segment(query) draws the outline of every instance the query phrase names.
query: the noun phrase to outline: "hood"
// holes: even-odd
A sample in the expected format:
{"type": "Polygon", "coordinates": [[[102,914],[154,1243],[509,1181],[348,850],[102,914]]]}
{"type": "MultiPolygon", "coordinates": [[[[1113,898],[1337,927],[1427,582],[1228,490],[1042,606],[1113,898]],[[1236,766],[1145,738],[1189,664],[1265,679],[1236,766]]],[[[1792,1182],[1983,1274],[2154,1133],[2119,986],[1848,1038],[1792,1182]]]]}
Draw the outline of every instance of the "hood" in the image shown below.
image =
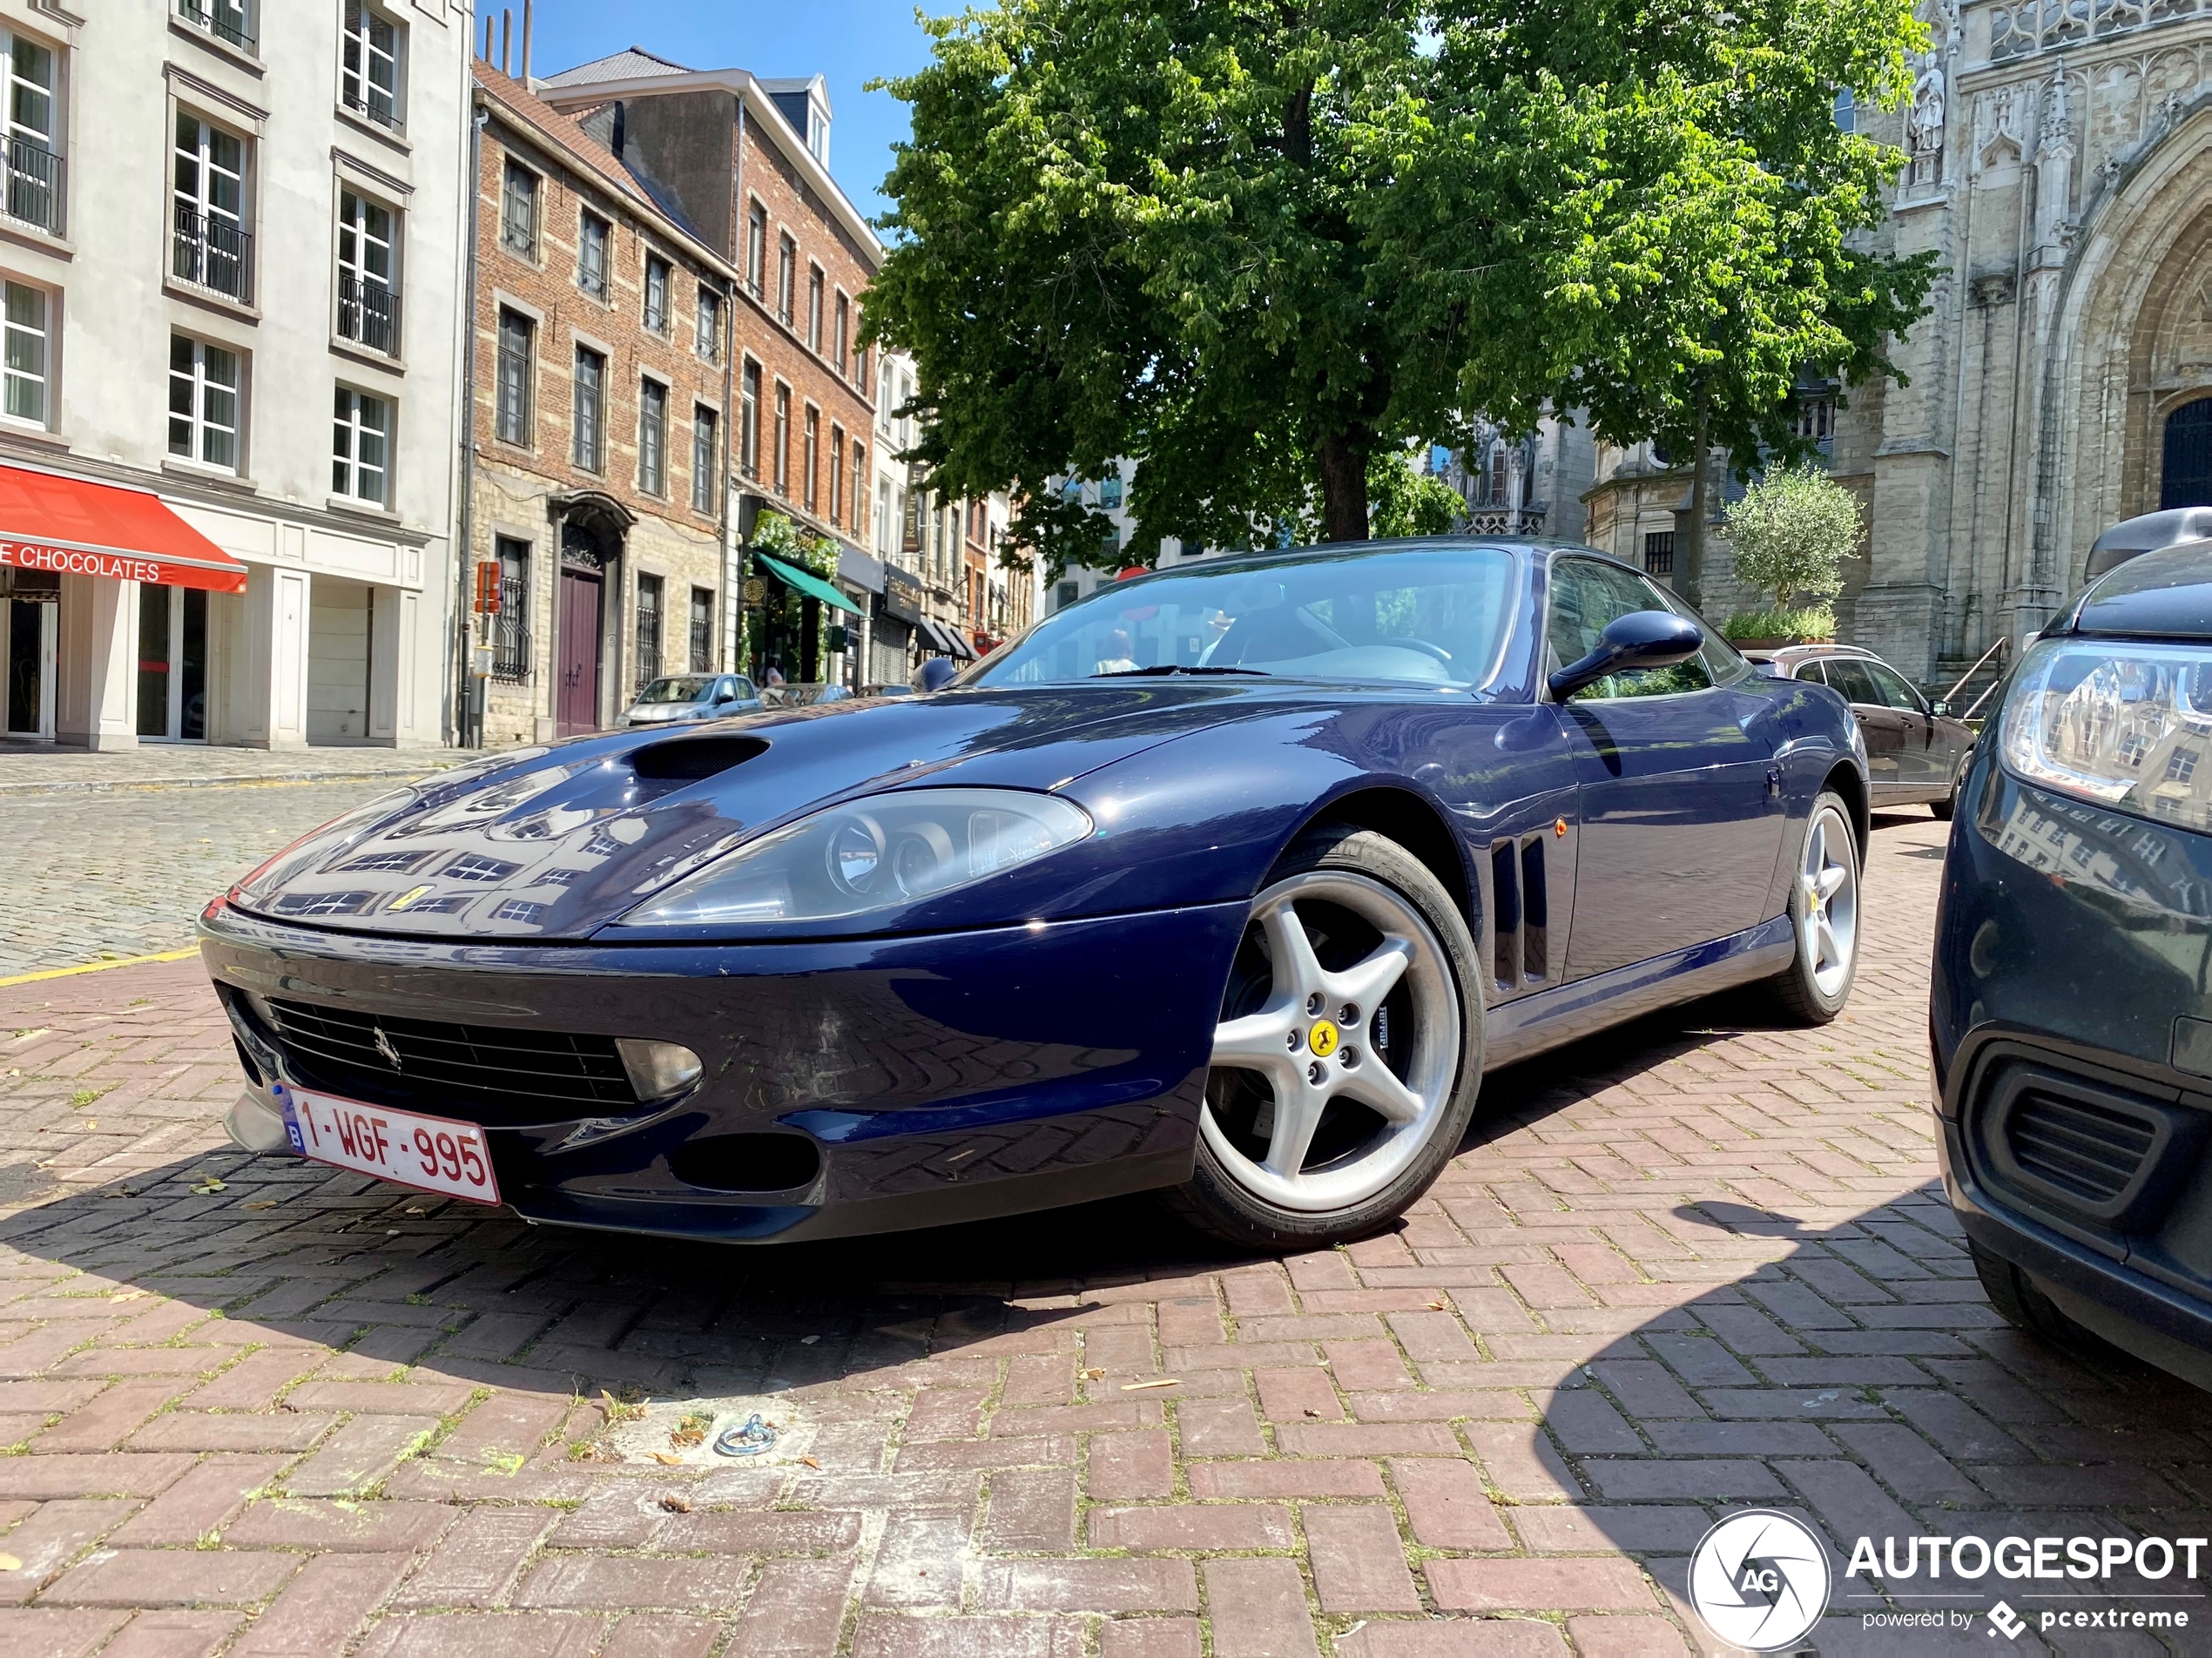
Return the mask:
{"type": "Polygon", "coordinates": [[[833,802],[886,787],[955,784],[1049,790],[1180,734],[1315,698],[1316,692],[1249,682],[1157,682],[1139,685],[962,691],[881,702],[854,701],[738,716],[669,731],[645,728],[495,755],[381,798],[314,832],[242,880],[228,898],[238,908],[281,920],[356,932],[494,940],[582,939],[619,918],[649,894],[751,837],[833,802]]]}
{"type": "Polygon", "coordinates": [[[2137,555],[2094,583],[2046,632],[2195,638],[2212,635],[2212,541],[2192,541],[2137,555]]]}

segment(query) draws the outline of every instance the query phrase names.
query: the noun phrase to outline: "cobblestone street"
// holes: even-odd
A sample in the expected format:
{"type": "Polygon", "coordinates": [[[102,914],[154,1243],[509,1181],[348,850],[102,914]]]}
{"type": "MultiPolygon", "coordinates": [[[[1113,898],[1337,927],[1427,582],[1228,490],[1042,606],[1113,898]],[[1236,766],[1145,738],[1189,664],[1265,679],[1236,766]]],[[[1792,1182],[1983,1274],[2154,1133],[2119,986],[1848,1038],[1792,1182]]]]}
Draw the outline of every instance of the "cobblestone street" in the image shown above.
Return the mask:
{"type": "MultiPolygon", "coordinates": [[[[1733,1000],[1660,1017],[1491,1078],[1469,1142],[1401,1231],[1343,1250],[1258,1262],[1215,1255],[1136,1201],[911,1237],[747,1251],[561,1234],[303,1164],[225,1151],[215,1118],[239,1087],[229,1039],[196,963],[151,964],[0,991],[0,1650],[16,1657],[212,1653],[830,1658],[1423,1658],[1710,1650],[1683,1600],[1686,1554],[1715,1518],[1753,1502],[1809,1515],[1831,1537],[2208,1531],[2212,1445],[2202,1395],[2110,1352],[2068,1356],[2011,1332],[1986,1307],[1937,1187],[1926,1088],[1926,963],[1944,828],[1916,811],[1877,819],[1865,958],[1846,1015],[1819,1032],[1774,1029],[1733,1000]],[[783,1436],[759,1466],[733,1466],[687,1442],[684,1417],[751,1408],[783,1436]]],[[[1840,1575],[1821,1652],[1992,1650],[1986,1619],[1945,1634],[1863,1628],[1866,1609],[2042,1604],[1991,1578],[1973,1597],[1890,1601],[1840,1575]]],[[[2064,1651],[2157,1651],[2146,1636],[2097,1634],[2064,1651]]],[[[194,893],[263,841],[233,830],[194,893]]],[[[331,808],[303,787],[280,792],[298,824],[331,808]]]]}

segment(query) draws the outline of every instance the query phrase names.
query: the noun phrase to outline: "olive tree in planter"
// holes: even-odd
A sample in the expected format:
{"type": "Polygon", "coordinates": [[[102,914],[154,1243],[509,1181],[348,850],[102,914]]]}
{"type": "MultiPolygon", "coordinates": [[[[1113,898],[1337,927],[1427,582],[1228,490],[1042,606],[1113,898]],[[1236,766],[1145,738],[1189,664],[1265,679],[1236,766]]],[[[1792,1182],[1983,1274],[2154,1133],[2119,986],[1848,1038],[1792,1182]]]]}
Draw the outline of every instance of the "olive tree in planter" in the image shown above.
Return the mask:
{"type": "Polygon", "coordinates": [[[1741,644],[1765,646],[1833,637],[1832,598],[1842,588],[1841,563],[1856,547],[1861,527],[1861,506],[1856,495],[1811,462],[1771,472],[1727,509],[1723,522],[1741,580],[1776,596],[1772,610],[1732,615],[1723,627],[1725,636],[1741,644]]]}

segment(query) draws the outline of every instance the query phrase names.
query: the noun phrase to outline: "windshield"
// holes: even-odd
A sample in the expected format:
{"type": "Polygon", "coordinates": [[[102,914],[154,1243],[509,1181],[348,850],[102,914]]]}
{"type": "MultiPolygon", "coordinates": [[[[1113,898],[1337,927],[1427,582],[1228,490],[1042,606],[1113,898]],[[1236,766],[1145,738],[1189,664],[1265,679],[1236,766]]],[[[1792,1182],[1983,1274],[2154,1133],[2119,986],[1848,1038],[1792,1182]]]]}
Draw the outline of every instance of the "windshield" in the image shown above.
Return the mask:
{"type": "Polygon", "coordinates": [[[1049,617],[1008,649],[988,657],[965,683],[971,684],[1054,684],[1148,674],[1250,674],[1331,680],[1406,682],[1447,687],[1480,685],[1491,677],[1504,638],[1514,581],[1514,555],[1495,548],[1439,548],[1297,555],[1229,567],[1182,566],[1140,583],[1109,586],[1049,617]]]}
{"type": "Polygon", "coordinates": [[[668,676],[654,680],[637,696],[637,702],[642,704],[696,702],[701,700],[714,682],[714,676],[668,676]]]}

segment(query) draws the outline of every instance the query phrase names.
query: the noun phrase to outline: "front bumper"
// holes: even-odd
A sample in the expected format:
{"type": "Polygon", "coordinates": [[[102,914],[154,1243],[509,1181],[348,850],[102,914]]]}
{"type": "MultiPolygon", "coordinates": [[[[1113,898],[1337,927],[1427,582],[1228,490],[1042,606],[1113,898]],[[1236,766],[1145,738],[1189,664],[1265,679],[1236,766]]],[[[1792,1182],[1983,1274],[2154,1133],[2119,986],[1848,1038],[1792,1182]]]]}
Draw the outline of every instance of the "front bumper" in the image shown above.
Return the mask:
{"type": "MultiPolygon", "coordinates": [[[[703,1080],[675,1100],[587,1115],[567,1102],[485,1130],[503,1196],[524,1218],[565,1224],[732,1241],[792,1240],[934,1225],[1068,1203],[1179,1183],[1190,1169],[1216,1010],[1247,907],[1237,903],[959,933],[836,942],[665,947],[446,943],[349,934],[277,923],[225,907],[202,920],[202,954],[252,1064],[295,1085],[346,1092],[279,1041],[246,994],[396,1020],[658,1039],[689,1047],[705,1062],[703,1080]],[[802,1136],[819,1156],[813,1177],[799,1188],[747,1192],[696,1185],[674,1171],[702,1142],[754,1135],[802,1136]]],[[[432,1101],[420,1093],[388,1102],[479,1122],[463,1092],[432,1101]]]]}

